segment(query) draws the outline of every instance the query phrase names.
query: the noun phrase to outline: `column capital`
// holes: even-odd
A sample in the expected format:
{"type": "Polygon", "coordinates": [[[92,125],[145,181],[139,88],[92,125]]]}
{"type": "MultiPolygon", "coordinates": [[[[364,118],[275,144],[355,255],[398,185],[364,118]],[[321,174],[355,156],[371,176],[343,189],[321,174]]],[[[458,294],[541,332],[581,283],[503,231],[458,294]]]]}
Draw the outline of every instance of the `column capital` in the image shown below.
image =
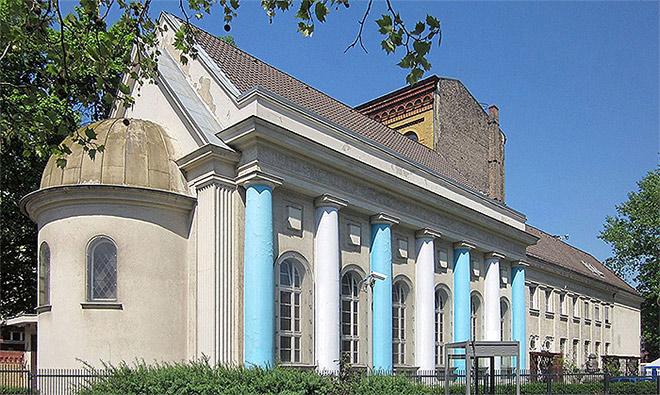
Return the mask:
{"type": "Polygon", "coordinates": [[[379,213],[370,217],[370,222],[373,224],[382,224],[395,225],[399,223],[399,219],[397,218],[384,213],[379,213]]]}
{"type": "Polygon", "coordinates": [[[476,248],[476,246],[475,245],[465,241],[460,241],[453,244],[454,249],[465,249],[472,250],[476,248]]]}
{"type": "Polygon", "coordinates": [[[255,170],[248,173],[242,174],[235,180],[237,184],[247,188],[248,187],[255,184],[266,185],[272,188],[274,188],[282,184],[282,179],[278,177],[268,174],[259,170],[255,170]]]}
{"type": "Polygon", "coordinates": [[[486,253],[484,257],[486,259],[495,259],[502,260],[506,258],[507,257],[503,254],[496,252],[493,251],[486,253]]]}
{"type": "Polygon", "coordinates": [[[234,180],[228,177],[215,173],[208,173],[193,180],[192,180],[191,184],[196,190],[200,190],[212,185],[214,185],[231,188],[236,188],[237,184],[234,180]]]}
{"type": "Polygon", "coordinates": [[[429,238],[433,239],[437,238],[441,238],[441,236],[440,232],[438,232],[429,228],[424,228],[416,231],[415,236],[418,239],[425,238],[429,238]]]}
{"type": "Polygon", "coordinates": [[[340,209],[347,206],[347,201],[328,194],[323,194],[314,200],[315,207],[333,207],[337,209],[340,209]]]}
{"type": "Polygon", "coordinates": [[[516,260],[518,261],[512,261],[511,265],[512,269],[514,267],[528,267],[529,265],[530,264],[525,261],[521,260],[516,260]]]}

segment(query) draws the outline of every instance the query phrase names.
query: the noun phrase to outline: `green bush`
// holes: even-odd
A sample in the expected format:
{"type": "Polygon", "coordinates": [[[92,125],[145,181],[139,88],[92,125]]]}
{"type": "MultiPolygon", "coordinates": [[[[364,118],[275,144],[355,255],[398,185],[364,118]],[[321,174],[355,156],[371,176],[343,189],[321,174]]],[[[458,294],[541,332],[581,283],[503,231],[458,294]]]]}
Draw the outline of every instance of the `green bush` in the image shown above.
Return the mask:
{"type": "Polygon", "coordinates": [[[3,395],[15,395],[30,394],[30,390],[28,388],[22,387],[21,387],[0,386],[0,394],[3,395]]]}
{"type": "Polygon", "coordinates": [[[609,386],[609,393],[613,395],[649,395],[656,394],[657,388],[657,383],[652,381],[646,381],[635,383],[624,382],[610,383],[609,386]]]}
{"type": "MultiPolygon", "coordinates": [[[[440,382],[433,386],[422,384],[404,376],[344,374],[341,379],[330,376],[323,376],[311,371],[287,368],[263,369],[247,369],[239,367],[211,367],[205,362],[163,364],[152,366],[141,364],[130,366],[123,364],[117,367],[110,367],[111,374],[97,382],[86,386],[79,391],[78,395],[139,394],[202,394],[206,395],[225,394],[229,395],[250,394],[272,394],[295,395],[320,394],[347,395],[387,395],[444,394],[444,388],[440,382]]],[[[604,394],[604,389],[602,380],[589,383],[552,384],[552,394],[604,394]]],[[[655,394],[656,382],[641,382],[639,383],[610,383],[610,393],[614,395],[640,395],[655,394]]],[[[529,382],[521,385],[521,394],[546,394],[547,382],[529,382]]],[[[496,387],[496,394],[515,394],[515,384],[503,384],[496,387]]],[[[465,386],[452,384],[450,388],[450,394],[464,394],[465,386]]],[[[11,394],[26,392],[7,392],[11,394]]],[[[480,386],[480,393],[485,389],[480,386]]]]}
{"type": "Polygon", "coordinates": [[[221,367],[212,367],[203,362],[162,364],[151,366],[141,364],[131,367],[125,364],[115,367],[110,367],[111,374],[106,378],[82,388],[78,393],[82,395],[121,394],[237,394],[279,394],[294,395],[317,394],[332,394],[334,386],[332,378],[317,375],[316,372],[277,368],[270,370],[221,367]]]}

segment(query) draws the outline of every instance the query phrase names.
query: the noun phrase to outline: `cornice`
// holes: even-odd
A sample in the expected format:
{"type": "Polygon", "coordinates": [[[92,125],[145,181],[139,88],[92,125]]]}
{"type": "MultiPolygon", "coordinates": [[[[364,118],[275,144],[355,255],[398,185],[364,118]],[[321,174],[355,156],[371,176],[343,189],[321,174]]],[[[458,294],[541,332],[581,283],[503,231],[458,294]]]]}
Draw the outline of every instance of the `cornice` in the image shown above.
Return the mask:
{"type": "Polygon", "coordinates": [[[22,212],[29,216],[35,223],[38,217],[43,211],[66,206],[76,205],[81,206],[93,204],[116,205],[126,206],[127,205],[140,206],[188,212],[195,206],[196,198],[168,191],[137,187],[99,184],[90,184],[86,185],[80,185],[60,186],[42,189],[31,193],[22,198],[19,204],[22,212]]]}

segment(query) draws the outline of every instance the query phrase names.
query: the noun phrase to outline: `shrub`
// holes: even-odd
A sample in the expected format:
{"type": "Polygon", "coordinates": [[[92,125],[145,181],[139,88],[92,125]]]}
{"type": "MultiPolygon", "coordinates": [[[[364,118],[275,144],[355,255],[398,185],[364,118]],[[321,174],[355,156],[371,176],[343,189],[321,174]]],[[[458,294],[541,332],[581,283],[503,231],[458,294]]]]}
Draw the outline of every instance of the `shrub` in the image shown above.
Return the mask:
{"type": "Polygon", "coordinates": [[[31,394],[30,390],[28,388],[22,387],[0,386],[0,394],[5,395],[14,395],[31,394]]]}
{"type": "Polygon", "coordinates": [[[333,394],[333,379],[307,371],[277,368],[270,370],[254,368],[248,369],[237,367],[212,367],[204,362],[191,362],[189,363],[170,363],[151,366],[140,364],[130,367],[125,364],[110,368],[110,375],[96,383],[90,384],[79,391],[79,395],[122,394],[226,394],[230,395],[249,394],[284,394],[288,395],[333,394]]]}

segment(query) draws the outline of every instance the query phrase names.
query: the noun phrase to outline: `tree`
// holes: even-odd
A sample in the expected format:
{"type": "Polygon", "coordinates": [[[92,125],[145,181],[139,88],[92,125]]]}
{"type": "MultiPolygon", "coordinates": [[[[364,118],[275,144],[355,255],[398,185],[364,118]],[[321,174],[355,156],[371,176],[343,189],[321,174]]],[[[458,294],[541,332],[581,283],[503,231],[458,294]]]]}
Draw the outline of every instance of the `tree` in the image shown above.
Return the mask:
{"type": "Polygon", "coordinates": [[[637,290],[644,299],[641,306],[642,334],[642,340],[645,348],[652,360],[660,356],[660,167],[648,173],[638,184],[638,190],[628,194],[628,200],[616,207],[617,215],[613,217],[607,216],[604,228],[599,237],[611,245],[615,256],[606,260],[606,265],[618,274],[627,278],[637,278],[637,290]]]}
{"type": "MultiPolygon", "coordinates": [[[[0,204],[1,208],[0,229],[0,318],[31,310],[36,304],[36,280],[37,228],[19,209],[19,199],[38,188],[42,170],[51,152],[65,154],[69,148],[59,144],[72,130],[76,130],[81,120],[95,120],[106,116],[113,99],[108,99],[107,93],[116,91],[123,71],[130,60],[131,41],[125,21],[121,20],[104,32],[87,31],[85,25],[88,17],[79,9],[65,33],[66,54],[52,48],[62,36],[44,17],[43,4],[16,0],[1,0],[0,5],[0,36],[9,40],[2,43],[0,78],[0,128],[2,135],[0,150],[0,204]],[[86,63],[86,52],[109,51],[108,62],[96,65],[86,63]],[[68,65],[65,71],[58,66],[66,60],[68,65]]],[[[95,144],[92,133],[73,136],[93,156],[101,147],[95,144]]]]}

